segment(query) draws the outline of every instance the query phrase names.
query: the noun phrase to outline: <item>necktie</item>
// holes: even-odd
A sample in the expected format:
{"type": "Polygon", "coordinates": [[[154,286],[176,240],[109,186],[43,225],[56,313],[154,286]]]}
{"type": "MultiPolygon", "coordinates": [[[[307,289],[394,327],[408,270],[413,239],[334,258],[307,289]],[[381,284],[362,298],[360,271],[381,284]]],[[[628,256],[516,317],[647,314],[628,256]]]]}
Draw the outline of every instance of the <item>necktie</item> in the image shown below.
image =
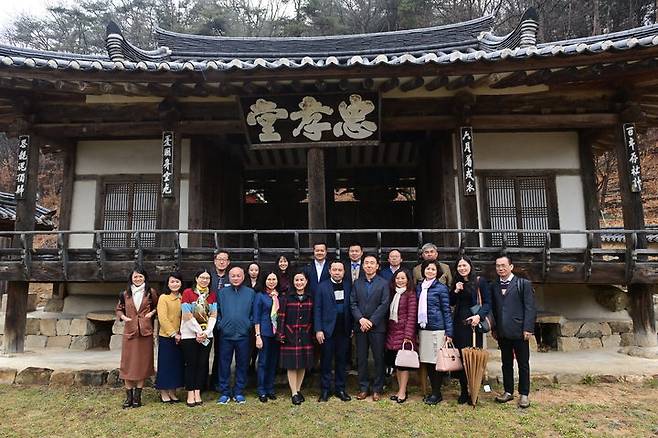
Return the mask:
{"type": "Polygon", "coordinates": [[[356,263],[352,262],[352,270],[351,275],[352,273],[352,280],[353,282],[357,279],[358,275],[359,263],[356,263]]]}

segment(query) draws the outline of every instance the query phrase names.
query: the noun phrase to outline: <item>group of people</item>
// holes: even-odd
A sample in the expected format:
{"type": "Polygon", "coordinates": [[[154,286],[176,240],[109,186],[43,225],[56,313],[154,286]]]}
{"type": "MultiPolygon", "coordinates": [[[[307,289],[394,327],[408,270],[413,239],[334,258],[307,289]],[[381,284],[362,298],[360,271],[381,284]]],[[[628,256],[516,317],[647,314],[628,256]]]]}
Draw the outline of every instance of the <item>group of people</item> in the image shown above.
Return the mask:
{"type": "MultiPolygon", "coordinates": [[[[528,280],[514,276],[511,256],[503,255],[496,260],[497,279],[491,282],[477,274],[468,256],[460,256],[453,269],[438,260],[438,248],[430,242],[421,247],[422,262],[410,271],[403,267],[402,254],[397,249],[389,252],[387,266],[381,268],[377,257],[365,253],[358,242],[348,246],[348,261],[328,260],[326,243],[314,243],[313,260],[301,269],[295,271],[285,255],[278,256],[272,269],[265,270],[257,263],[248,264],[247,270],[231,265],[229,252],[217,251],[213,267],[195,273],[192,287],[184,289],[182,276],[175,273],[168,276],[160,297],[149,285],[144,271],[135,269],[116,306],[117,318],[125,322],[120,371],[126,390],[125,408],[142,406],[141,394],[145,379],[153,375],[153,323],[156,316],[159,321],[157,376],[155,384],[163,403],[177,403],[176,389],[183,387],[187,390],[187,407],[202,405],[201,391],[207,388],[211,350],[214,345],[214,358],[209,387],[219,392],[218,404],[244,403],[248,369],[252,360],[257,360],[257,394],[261,403],[276,399],[274,380],[278,368],[286,369],[292,404],[299,405],[306,400],[301,391],[306,371],[319,366],[321,374],[319,402],[327,402],[333,395],[343,401],[351,401],[346,386],[347,368],[355,348],[358,373],[357,400],[382,398],[387,369],[395,371],[399,390],[389,398],[396,403],[406,402],[410,367],[394,365],[401,349],[418,351],[420,366],[425,368],[431,384],[431,393],[423,398],[427,405],[436,405],[442,401],[441,387],[445,373],[436,367],[439,350],[447,345],[461,348],[483,346],[483,332],[490,330],[501,350],[504,392],[495,399],[503,404],[514,399],[514,359],[519,367],[518,406],[529,407],[529,340],[533,333],[536,313],[532,285],[528,280]],[[374,362],[374,376],[369,376],[369,354],[374,362]],[[230,386],[231,368],[235,359],[235,382],[230,386]]],[[[462,405],[470,401],[466,375],[457,371],[461,389],[458,401],[462,405]]]]}

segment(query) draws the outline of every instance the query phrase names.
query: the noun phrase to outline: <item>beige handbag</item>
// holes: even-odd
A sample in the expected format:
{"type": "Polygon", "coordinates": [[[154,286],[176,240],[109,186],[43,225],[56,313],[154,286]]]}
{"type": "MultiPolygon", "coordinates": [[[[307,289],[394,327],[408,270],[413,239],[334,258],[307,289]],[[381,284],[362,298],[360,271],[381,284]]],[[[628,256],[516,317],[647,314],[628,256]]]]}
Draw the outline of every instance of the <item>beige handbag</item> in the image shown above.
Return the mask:
{"type": "Polygon", "coordinates": [[[445,342],[443,346],[438,350],[436,364],[436,370],[439,371],[446,372],[459,371],[463,369],[463,366],[459,349],[455,348],[453,343],[451,342],[445,342]]]}
{"type": "Polygon", "coordinates": [[[420,363],[418,353],[414,349],[413,342],[409,341],[411,345],[411,350],[405,350],[404,348],[406,341],[404,341],[401,349],[397,353],[395,361],[395,367],[416,368],[420,368],[420,363]]]}

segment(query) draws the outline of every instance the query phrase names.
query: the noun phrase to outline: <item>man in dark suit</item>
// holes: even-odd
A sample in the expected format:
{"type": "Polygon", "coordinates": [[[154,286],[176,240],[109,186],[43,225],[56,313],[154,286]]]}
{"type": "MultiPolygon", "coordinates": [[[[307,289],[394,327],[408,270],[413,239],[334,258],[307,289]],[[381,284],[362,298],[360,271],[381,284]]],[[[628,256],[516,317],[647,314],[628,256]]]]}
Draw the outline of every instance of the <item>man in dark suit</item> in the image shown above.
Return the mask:
{"type": "Polygon", "coordinates": [[[350,401],[351,397],[346,392],[346,376],[347,358],[352,330],[352,323],[350,305],[351,281],[345,277],[344,265],[340,261],[336,260],[330,263],[330,279],[320,283],[314,297],[314,326],[317,341],[321,346],[321,392],[318,402],[327,402],[331,394],[332,378],[332,367],[335,371],[334,386],[335,395],[343,401],[350,401]]]}
{"type": "Polygon", "coordinates": [[[361,244],[356,242],[354,242],[348,246],[348,254],[349,260],[344,263],[345,271],[345,277],[349,279],[352,284],[359,278],[364,278],[365,276],[362,266],[363,248],[361,244]]]}
{"type": "Polygon", "coordinates": [[[309,279],[308,287],[311,294],[313,296],[319,284],[324,281],[330,279],[329,268],[326,258],[327,254],[327,245],[323,242],[318,242],[313,245],[313,259],[304,269],[309,279]]]}
{"type": "Polygon", "coordinates": [[[373,401],[379,401],[383,390],[385,370],[384,365],[384,351],[386,332],[386,327],[390,300],[388,283],[376,274],[379,265],[376,256],[368,255],[363,258],[363,268],[366,278],[360,278],[356,280],[352,288],[350,300],[351,311],[354,321],[357,352],[358,374],[360,390],[356,397],[359,401],[365,399],[369,394],[370,381],[368,370],[368,351],[372,350],[375,368],[375,375],[372,387],[373,391],[373,401]]]}
{"type": "Polygon", "coordinates": [[[496,402],[505,403],[513,400],[514,384],[514,377],[513,362],[515,356],[519,369],[519,380],[518,389],[520,396],[518,404],[519,408],[527,408],[530,404],[528,396],[530,387],[529,350],[529,340],[534,331],[536,316],[536,310],[532,285],[529,280],[517,277],[512,273],[513,267],[511,257],[504,255],[496,259],[496,271],[499,278],[492,283],[492,307],[496,324],[492,334],[498,342],[501,354],[504,389],[504,393],[496,397],[496,402]]]}

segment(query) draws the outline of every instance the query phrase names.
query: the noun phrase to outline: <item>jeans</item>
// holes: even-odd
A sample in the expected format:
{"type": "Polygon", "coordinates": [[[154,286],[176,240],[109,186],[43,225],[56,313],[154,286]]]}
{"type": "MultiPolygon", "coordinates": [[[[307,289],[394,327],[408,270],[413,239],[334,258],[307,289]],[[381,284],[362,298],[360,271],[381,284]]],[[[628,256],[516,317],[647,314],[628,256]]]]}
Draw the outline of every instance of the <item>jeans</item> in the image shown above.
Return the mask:
{"type": "Polygon", "coordinates": [[[238,340],[229,340],[224,337],[220,338],[219,363],[219,379],[218,386],[221,395],[231,396],[244,395],[244,390],[247,380],[247,371],[249,359],[250,347],[250,341],[248,337],[238,340]],[[235,354],[236,365],[235,370],[235,385],[233,391],[229,390],[231,365],[235,354]]]}

